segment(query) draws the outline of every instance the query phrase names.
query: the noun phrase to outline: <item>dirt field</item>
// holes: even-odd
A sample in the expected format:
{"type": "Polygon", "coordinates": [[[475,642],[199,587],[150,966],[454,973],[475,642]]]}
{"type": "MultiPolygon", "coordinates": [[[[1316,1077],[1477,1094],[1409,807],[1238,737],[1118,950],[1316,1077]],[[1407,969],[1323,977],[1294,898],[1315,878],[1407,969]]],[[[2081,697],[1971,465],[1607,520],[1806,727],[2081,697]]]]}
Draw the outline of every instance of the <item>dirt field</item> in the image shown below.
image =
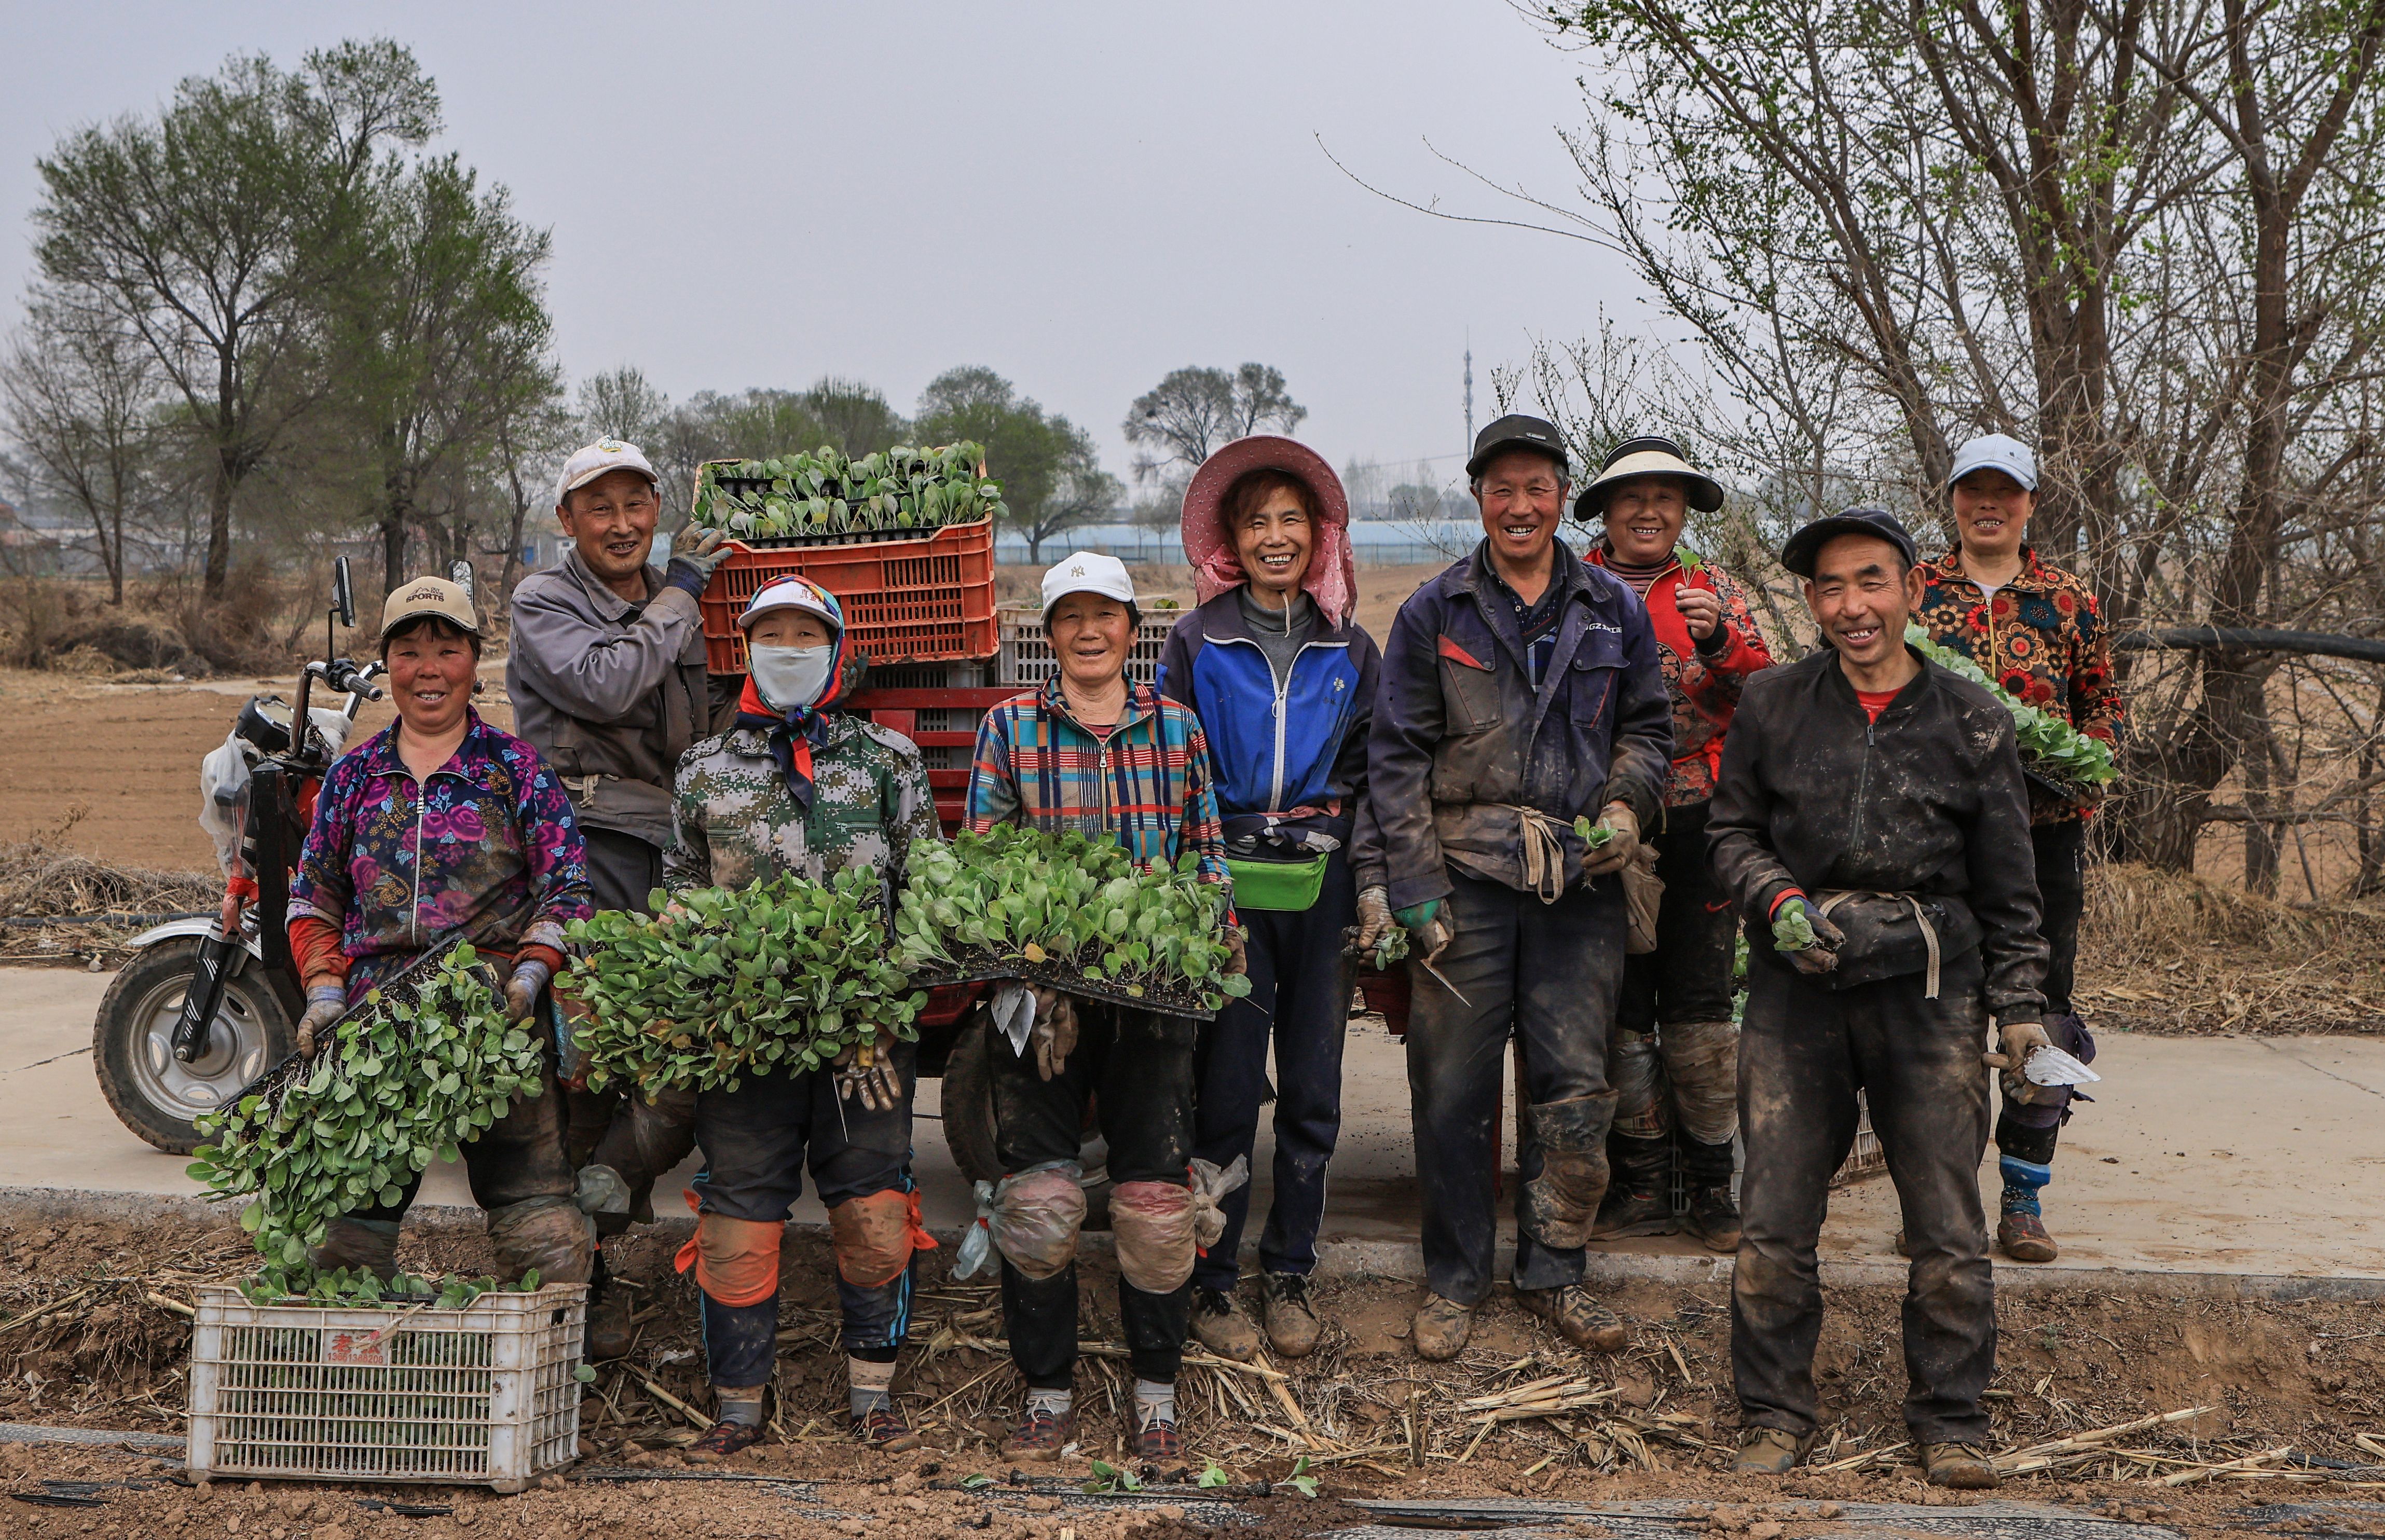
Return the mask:
{"type": "MultiPolygon", "coordinates": [[[[1737,1420],[1728,1390],[1729,1303],[1719,1291],[1637,1288],[1612,1301],[1634,1323],[1634,1346],[1615,1358],[1579,1355],[1505,1300],[1490,1307],[1467,1355],[1453,1365],[1419,1365],[1404,1344],[1412,1286],[1359,1281],[1322,1288],[1327,1340],[1281,1382],[1247,1371],[1190,1366],[1180,1387],[1192,1472],[1213,1460],[1234,1481],[1281,1481],[1305,1447],[1330,1493],[1347,1497],[1502,1496],[1578,1500],[1692,1496],[1727,1503],[1965,1500],[1926,1488],[1904,1459],[1896,1298],[1879,1289],[1833,1291],[1818,1357],[1826,1421],[1816,1471],[1780,1485],[1738,1482],[1722,1472],[1737,1420]],[[1491,1423],[1465,1403],[1555,1376],[1576,1381],[1594,1406],[1566,1415],[1491,1423]]],[[[2008,1485],[2006,1496],[2092,1505],[2115,1514],[2204,1523],[2254,1498],[2370,1496],[2336,1484],[2378,1479],[2379,1452],[2354,1441],[2385,1434],[2385,1347],[2373,1304],[2180,1302],[2138,1296],[2032,1293],[2004,1299],[1999,1372],[1991,1396],[1999,1447],[2015,1448],[2175,1410],[2216,1409],[2008,1485]],[[2302,1467],[2302,1479],[2159,1486],[2160,1476],[2282,1447],[2336,1468],[2302,1467]]],[[[785,1255],[775,1438],[736,1462],[739,1472],[842,1483],[827,1500],[908,1539],[979,1526],[992,1496],[922,1488],[919,1480],[1005,1474],[995,1450],[1020,1392],[1002,1351],[999,1310],[991,1287],[926,1281],[896,1394],[930,1447],[912,1456],[871,1456],[843,1440],[843,1369],[831,1351],[835,1309],[824,1246],[798,1238],[785,1255]]],[[[231,1227],[81,1225],[0,1231],[0,1421],[180,1433],[189,1285],[243,1269],[245,1239],[231,1227]]],[[[603,1368],[581,1411],[586,1466],[679,1473],[693,1421],[663,1397],[706,1408],[691,1289],[656,1238],[631,1238],[616,1264],[650,1304],[631,1359],[603,1368]]],[[[506,1499],[441,1493],[459,1531],[526,1539],[596,1531],[696,1536],[775,1533],[786,1511],[780,1497],[730,1488],[580,1486],[506,1499]]],[[[156,1534],[385,1534],[342,1492],[297,1487],[244,1493],[228,1485],[204,1496],[163,1486],[111,1496],[119,1522],[138,1513],[156,1534]]],[[[1078,1373],[1081,1454],[1055,1473],[1082,1482],[1093,1457],[1118,1459],[1126,1377],[1114,1347],[1093,1349],[1078,1373]]],[[[0,1487],[19,1491],[126,1462],[49,1447],[0,1449],[0,1487]]],[[[407,1266],[476,1273],[488,1262],[477,1235],[444,1232],[407,1238],[407,1266]]],[[[1080,1335],[1093,1345],[1118,1341],[1111,1274],[1089,1265],[1080,1335]]],[[[1052,1540],[1059,1521],[994,1504],[1003,1540],[1052,1540]]],[[[82,1534],[85,1516],[29,1509],[10,1534],[82,1534]]],[[[1079,1540],[1121,1540],[1125,1520],[1072,1514],[1079,1540]]]]}

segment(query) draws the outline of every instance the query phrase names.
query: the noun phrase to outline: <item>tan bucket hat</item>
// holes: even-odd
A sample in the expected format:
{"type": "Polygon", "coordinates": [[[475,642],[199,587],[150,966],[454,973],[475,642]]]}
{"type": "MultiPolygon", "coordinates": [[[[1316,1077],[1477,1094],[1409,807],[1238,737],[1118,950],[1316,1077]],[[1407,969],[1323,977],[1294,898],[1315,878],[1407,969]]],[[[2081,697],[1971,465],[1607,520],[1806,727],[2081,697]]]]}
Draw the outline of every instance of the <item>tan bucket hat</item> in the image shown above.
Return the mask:
{"type": "Polygon", "coordinates": [[[1670,475],[1683,479],[1689,506],[1698,512],[1713,512],[1720,508],[1725,495],[1718,482],[1690,466],[1679,442],[1663,436],[1642,436],[1625,441],[1609,453],[1597,474],[1578,495],[1574,510],[1576,519],[1586,522],[1603,518],[1606,498],[1617,484],[1645,475],[1670,475]]]}
{"type": "Polygon", "coordinates": [[[427,576],[406,581],[392,591],[385,602],[381,635],[385,637],[405,622],[426,615],[437,616],[477,637],[482,632],[469,595],[460,585],[443,578],[427,576]]]}

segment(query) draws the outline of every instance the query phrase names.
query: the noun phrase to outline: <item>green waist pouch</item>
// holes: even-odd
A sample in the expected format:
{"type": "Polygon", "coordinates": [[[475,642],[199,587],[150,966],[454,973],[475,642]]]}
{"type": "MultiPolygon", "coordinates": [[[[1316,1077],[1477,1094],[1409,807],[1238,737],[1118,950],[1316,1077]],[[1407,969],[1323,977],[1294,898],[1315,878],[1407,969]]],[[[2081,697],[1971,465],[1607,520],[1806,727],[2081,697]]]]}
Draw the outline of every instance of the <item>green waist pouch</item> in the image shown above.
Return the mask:
{"type": "Polygon", "coordinates": [[[1330,854],[1320,854],[1309,859],[1284,860],[1228,858],[1226,863],[1232,883],[1233,901],[1237,909],[1273,911],[1304,911],[1313,906],[1318,898],[1330,854]]]}

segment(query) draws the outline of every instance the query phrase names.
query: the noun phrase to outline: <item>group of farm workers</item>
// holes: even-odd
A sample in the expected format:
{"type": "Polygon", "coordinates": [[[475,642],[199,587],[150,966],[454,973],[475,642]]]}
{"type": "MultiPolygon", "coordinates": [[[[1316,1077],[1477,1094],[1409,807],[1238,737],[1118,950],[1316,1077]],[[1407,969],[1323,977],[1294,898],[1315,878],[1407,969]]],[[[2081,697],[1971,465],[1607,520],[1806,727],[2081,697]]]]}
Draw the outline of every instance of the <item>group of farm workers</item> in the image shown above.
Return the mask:
{"type": "MultiPolygon", "coordinates": [[[[1466,466],[1483,538],[1402,603],[1381,648],[1360,627],[1346,496],[1326,461],[1288,438],[1246,437],[1213,453],[1185,491],[1182,540],[1200,603],[1175,622],[1151,679],[1129,665],[1144,617],[1130,573],[1113,557],[1077,552],[1043,574],[1041,610],[1055,675],[990,710],[978,730],[965,821],[1080,833],[1228,888],[1229,967],[1252,986],[1208,1022],[1018,985],[982,1005],[1000,1182],[982,1206],[1024,1401],[1005,1456],[1051,1461],[1075,1441],[1082,1138],[1104,1135],[1136,1458],[1170,1467],[1184,1447],[1174,1388],[1188,1336],[1229,1358],[1309,1353],[1324,1327],[1310,1283],[1340,1122],[1343,1042],[1359,961],[1403,930],[1413,1000],[1406,1037],[1426,1284],[1410,1338],[1421,1359],[1455,1358],[1494,1282],[1503,1071],[1512,1051],[1520,1099],[1513,1287],[1522,1305],[1582,1350],[1622,1348],[1629,1328],[1583,1282],[1591,1241],[1679,1229],[1735,1258],[1732,1353],[1744,1472],[1790,1471],[1814,1438],[1818,1225],[1866,1104],[1903,1206],[1908,1422],[1930,1481],[1993,1485],[1981,1401],[1994,1361],[1992,1280],[1977,1173],[1990,1133],[1988,1069],[2002,1068],[2000,1247],[2019,1261],[2054,1255],[2040,1206],[2069,1095],[2017,1073],[2041,1045],[2093,1054],[2069,1000],[2086,808],[2025,778],[2006,706],[1906,644],[1908,623],[1971,658],[2012,695],[2110,740],[2121,715],[2092,600],[2025,543],[2039,474],[2026,446],[1996,434],[1963,445],[1949,480],[1956,546],[1927,564],[1896,516],[1863,506],[1806,522],[1782,549],[1821,645],[1777,665],[1743,585],[1679,540],[1690,513],[1718,510],[1724,490],[1668,438],[1631,438],[1581,479],[1555,427],[1518,414],[1483,430],[1466,466]],[[1248,1161],[1272,1088],[1275,1162],[1252,1304],[1241,1290],[1249,1187],[1206,1175],[1248,1161]]],[[[764,581],[743,607],[744,677],[708,677],[697,602],[725,549],[691,529],[654,565],[659,478],[636,446],[605,439],[570,457],[557,491],[568,554],[515,590],[506,675],[518,738],[473,710],[483,631],[468,592],[431,577],[392,590],[379,639],[399,721],[337,762],[324,783],[290,913],[307,992],[301,1051],[393,966],[456,934],[504,960],[507,1012],[545,1021],[570,919],[691,888],[868,866],[892,885],[941,829],[918,748],[840,704],[865,673],[836,596],[799,576],[764,581]]],[[[926,1235],[911,1170],[913,1050],[889,1035],[819,1069],[700,1094],[592,1096],[564,1037],[543,1085],[462,1149],[503,1267],[591,1285],[590,1356],[630,1349],[628,1301],[606,1284],[603,1241],[651,1214],[654,1181],[700,1147],[696,1232],[678,1260],[697,1285],[716,1421],[687,1456],[724,1460],[762,1438],[776,1364],[782,1230],[808,1169],[830,1218],[855,1438],[885,1450],[918,1444],[891,1392],[926,1235]]],[[[317,1261],[389,1271],[411,1193],[331,1224],[317,1261]]]]}

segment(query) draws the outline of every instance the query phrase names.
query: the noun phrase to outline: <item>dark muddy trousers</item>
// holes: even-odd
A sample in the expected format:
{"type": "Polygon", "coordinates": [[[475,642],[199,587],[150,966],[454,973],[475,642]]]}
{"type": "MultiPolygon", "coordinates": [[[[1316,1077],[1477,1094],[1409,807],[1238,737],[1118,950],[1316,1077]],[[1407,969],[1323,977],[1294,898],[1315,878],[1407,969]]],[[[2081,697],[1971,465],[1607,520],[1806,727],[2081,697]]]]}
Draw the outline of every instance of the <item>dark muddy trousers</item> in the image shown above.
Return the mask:
{"type": "Polygon", "coordinates": [[[1667,809],[1652,842],[1658,852],[1655,873],[1664,884],[1655,951],[1627,956],[1609,1059],[1609,1077],[1618,1096],[1614,1132],[1623,1138],[1660,1139],[1684,1125],[1687,1138],[1709,1145],[1728,1145],[1735,1130],[1736,1062],[1732,1047],[1732,973],[1738,922],[1735,904],[1717,889],[1707,860],[1705,826],[1709,804],[1704,801],[1667,809]]]}
{"type": "MultiPolygon", "coordinates": [[[[1272,1037],[1275,1067],[1273,1198],[1258,1257],[1265,1272],[1307,1274],[1317,1263],[1315,1245],[1326,1201],[1326,1174],[1340,1127],[1342,1057],[1353,977],[1342,953],[1344,929],[1355,924],[1355,889],[1342,851],[1331,855],[1319,898],[1306,912],[1239,910],[1247,929],[1249,996],[1228,1001],[1216,1021],[1201,1027],[1195,1055],[1197,1096],[1193,1153],[1223,1168],[1254,1152],[1272,1037]]],[[[1221,1291],[1234,1286],[1252,1186],[1246,1183],[1224,1198],[1225,1232],[1195,1265],[1194,1284],[1221,1291]]]]}
{"type": "MultiPolygon", "coordinates": [[[[573,1169],[598,1162],[618,1173],[631,1192],[631,1214],[597,1216],[599,1230],[606,1234],[621,1234],[631,1221],[652,1223],[651,1191],[655,1181],[683,1161],[694,1149],[693,1092],[664,1092],[650,1105],[636,1105],[634,1093],[610,1087],[605,1091],[568,1090],[568,1143],[573,1169]]],[[[662,884],[662,851],[644,840],[620,831],[583,826],[594,906],[645,914],[651,891],[662,884]]]]}
{"type": "MultiPolygon", "coordinates": [[[[1492,1289],[1497,1224],[1494,1195],[1504,1064],[1511,1036],[1522,1043],[1523,1100],[1533,1106],[1607,1094],[1605,1060],[1628,934],[1620,881],[1610,875],[1590,888],[1571,888],[1555,903],[1452,871],[1452,939],[1436,964],[1447,986],[1412,961],[1413,999],[1406,1044],[1427,1283],[1434,1293],[1461,1304],[1478,1304],[1492,1289]]],[[[1584,1250],[1549,1248],[1525,1232],[1519,1235],[1514,1280],[1518,1288],[1545,1289],[1580,1281],[1584,1250]]],[[[1542,1174],[1541,1151],[1528,1139],[1519,1149],[1518,1212],[1525,1186],[1542,1174]]]]}
{"type": "MultiPolygon", "coordinates": [[[[2092,1036],[2072,1007],[2077,946],[2084,901],[2082,864],[2086,826],[2082,819],[2034,826],[2031,832],[2042,910],[2042,932],[2050,952],[2045,982],[2046,1025],[2055,1046],[2088,1062],[2096,1051],[2092,1036]]],[[[2042,1169],[2051,1163],[2073,1094],[2068,1087],[2042,1101],[2020,1102],[2010,1095],[2017,1078],[2009,1071],[1999,1078],[2004,1096],[1993,1136],[2001,1156],[2042,1169]]],[[[2016,1186],[2008,1170],[2005,1206],[2036,1210],[2035,1194],[2047,1174],[2042,1170],[2028,1174],[2029,1186],[2016,1186]]]]}
{"type": "MultiPolygon", "coordinates": [[[[991,1043],[997,1156],[1006,1173],[1047,1162],[1079,1160],[1087,1101],[1092,1099],[1108,1148],[1108,1174],[1115,1184],[1140,1181],[1189,1185],[1196,1025],[1190,1020],[1079,1000],[1079,1041],[1061,1073],[1047,1083],[1037,1075],[1030,1038],[1027,1056],[1014,1055],[1007,1038],[995,1031],[991,1043]]],[[[1005,1328],[1014,1361],[1030,1388],[1068,1388],[1077,1354],[1078,1282],[1075,1263],[1046,1280],[1030,1280],[1005,1259],[1001,1264],[1005,1328]]],[[[1176,1380],[1189,1323],[1191,1281],[1164,1295],[1139,1290],[1120,1276],[1119,1299],[1122,1327],[1135,1376],[1161,1384],[1176,1380]]]]}
{"type": "Polygon", "coordinates": [[[1988,1136],[1988,1072],[1981,1061],[1990,1023],[1980,998],[1983,970],[1977,948],[1943,961],[1940,1000],[1925,1000],[1919,974],[1833,992],[1780,965],[1767,949],[1749,962],[1750,997],[1740,1044],[1740,1111],[1746,1154],[1740,1198],[1744,1226],[1733,1279],[1732,1364],[1744,1424],[1807,1434],[1817,1424],[1812,1360],[1824,1310],[1815,1253],[1832,1177],[1854,1145],[1861,1090],[1900,1200],[1910,1263],[1902,1325],[1908,1385],[1904,1414],[1916,1442],[1984,1442],[1990,1426],[1979,1401],[1994,1371],[1994,1294],[1977,1174],[1988,1136]]]}
{"type": "MultiPolygon", "coordinates": [[[[808,1164],[821,1202],[828,1207],[888,1190],[910,1190],[912,1120],[909,1098],[894,1109],[876,1112],[837,1097],[832,1074],[817,1072],[747,1077],[735,1091],[706,1091],[696,1098],[694,1129],[707,1163],[693,1183],[703,1211],[765,1223],[784,1222],[802,1193],[804,1170],[808,1164]]],[[[775,1362],[779,1298],[776,1295],[748,1306],[729,1306],[701,1294],[702,1323],[711,1384],[739,1387],[768,1384],[775,1362]]],[[[843,1347],[852,1356],[891,1363],[908,1331],[913,1273],[908,1269],[891,1283],[867,1289],[838,1277],[843,1347]]],[[[917,1050],[902,1043],[894,1059],[906,1087],[912,1086],[917,1050]]]]}

